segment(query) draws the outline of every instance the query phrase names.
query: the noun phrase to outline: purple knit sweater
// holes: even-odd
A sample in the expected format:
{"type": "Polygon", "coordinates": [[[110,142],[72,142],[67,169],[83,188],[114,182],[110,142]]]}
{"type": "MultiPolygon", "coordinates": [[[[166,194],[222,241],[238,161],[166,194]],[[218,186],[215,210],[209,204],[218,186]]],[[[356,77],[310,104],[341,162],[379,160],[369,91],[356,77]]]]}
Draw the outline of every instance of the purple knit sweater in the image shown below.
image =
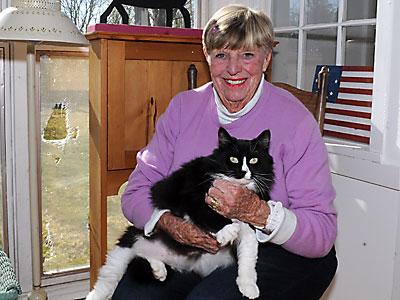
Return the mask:
{"type": "MultiPolygon", "coordinates": [[[[233,136],[243,139],[253,139],[266,128],[270,129],[271,133],[270,153],[274,160],[275,181],[270,196],[272,200],[279,201],[296,215],[297,219],[296,229],[290,239],[282,245],[287,250],[306,257],[320,257],[328,253],[334,242],[337,233],[336,214],[333,203],[336,194],[332,185],[326,149],[314,118],[296,98],[285,91],[265,82],[261,96],[253,109],[239,119],[223,126],[233,136]]],[[[149,197],[149,190],[151,185],[177,169],[184,163],[199,156],[209,155],[218,143],[218,130],[221,125],[219,122],[211,82],[197,89],[180,93],[174,97],[166,111],[160,118],[156,127],[156,133],[148,146],[138,153],[137,166],[130,176],[128,185],[122,197],[122,209],[125,217],[141,229],[149,219],[153,210],[149,197]]]]}

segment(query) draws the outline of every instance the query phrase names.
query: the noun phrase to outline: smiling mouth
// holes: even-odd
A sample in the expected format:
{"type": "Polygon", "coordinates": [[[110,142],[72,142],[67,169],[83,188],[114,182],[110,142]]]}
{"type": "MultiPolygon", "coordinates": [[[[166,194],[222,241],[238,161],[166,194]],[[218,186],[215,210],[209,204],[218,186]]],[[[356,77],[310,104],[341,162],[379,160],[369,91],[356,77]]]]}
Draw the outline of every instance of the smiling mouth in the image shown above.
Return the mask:
{"type": "Polygon", "coordinates": [[[240,86],[247,80],[245,79],[239,79],[235,80],[231,79],[225,79],[225,82],[230,86],[240,86]]]}

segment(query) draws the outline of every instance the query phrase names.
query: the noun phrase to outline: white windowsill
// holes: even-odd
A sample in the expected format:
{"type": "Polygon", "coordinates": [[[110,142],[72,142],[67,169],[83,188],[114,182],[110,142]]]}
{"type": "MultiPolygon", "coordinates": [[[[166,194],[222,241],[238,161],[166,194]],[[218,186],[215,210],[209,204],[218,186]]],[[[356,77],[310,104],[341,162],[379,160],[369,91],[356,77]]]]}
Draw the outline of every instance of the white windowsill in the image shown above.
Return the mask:
{"type": "Polygon", "coordinates": [[[328,153],[331,171],[332,173],[351,178],[392,189],[400,191],[400,165],[386,164],[381,161],[381,157],[379,153],[372,153],[367,145],[346,142],[338,139],[324,138],[328,153]]]}

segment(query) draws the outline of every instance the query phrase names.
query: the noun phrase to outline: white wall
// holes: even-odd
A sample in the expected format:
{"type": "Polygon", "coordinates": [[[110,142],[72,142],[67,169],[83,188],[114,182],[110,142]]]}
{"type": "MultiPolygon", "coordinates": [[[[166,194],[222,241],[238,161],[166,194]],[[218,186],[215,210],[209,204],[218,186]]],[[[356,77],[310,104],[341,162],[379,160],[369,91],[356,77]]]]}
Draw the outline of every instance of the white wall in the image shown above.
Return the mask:
{"type": "Polygon", "coordinates": [[[336,205],[338,212],[338,235],[336,247],[339,263],[337,274],[326,299],[331,300],[336,299],[373,300],[400,299],[398,289],[395,285],[398,280],[398,257],[397,253],[399,241],[399,231],[400,195],[398,190],[365,182],[340,175],[333,174],[333,181],[337,192],[336,205]]]}

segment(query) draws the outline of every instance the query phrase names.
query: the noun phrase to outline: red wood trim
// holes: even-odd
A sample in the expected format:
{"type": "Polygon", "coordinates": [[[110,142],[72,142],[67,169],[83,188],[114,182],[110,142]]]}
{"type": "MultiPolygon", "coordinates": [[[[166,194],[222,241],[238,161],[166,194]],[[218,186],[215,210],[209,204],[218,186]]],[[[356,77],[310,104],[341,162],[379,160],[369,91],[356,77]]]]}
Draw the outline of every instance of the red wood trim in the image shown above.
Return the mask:
{"type": "Polygon", "coordinates": [[[350,88],[339,88],[339,92],[343,93],[356,94],[368,95],[372,95],[372,89],[368,89],[350,88]]]}
{"type": "Polygon", "coordinates": [[[370,138],[368,137],[360,136],[344,133],[337,132],[328,130],[324,130],[323,132],[324,136],[330,136],[343,139],[354,141],[362,143],[369,144],[370,140],[370,138]]]}
{"type": "Polygon", "coordinates": [[[370,119],[371,119],[371,113],[364,112],[354,111],[339,109],[330,108],[326,108],[325,112],[328,113],[342,115],[357,117],[361,118],[370,119]]]}
{"type": "Polygon", "coordinates": [[[374,70],[373,66],[342,66],[342,71],[356,71],[354,72],[360,71],[373,72],[374,70]]]}
{"type": "Polygon", "coordinates": [[[371,125],[356,123],[351,122],[347,121],[335,120],[329,119],[325,119],[324,122],[324,124],[328,124],[338,126],[356,129],[368,131],[372,130],[371,129],[371,125]]]}
{"type": "Polygon", "coordinates": [[[372,107],[372,101],[363,101],[353,100],[338,98],[335,103],[336,104],[349,105],[363,107],[372,107]]]}
{"type": "Polygon", "coordinates": [[[342,76],[340,80],[342,81],[340,82],[350,82],[367,83],[373,83],[373,78],[371,77],[354,77],[342,76]]]}

